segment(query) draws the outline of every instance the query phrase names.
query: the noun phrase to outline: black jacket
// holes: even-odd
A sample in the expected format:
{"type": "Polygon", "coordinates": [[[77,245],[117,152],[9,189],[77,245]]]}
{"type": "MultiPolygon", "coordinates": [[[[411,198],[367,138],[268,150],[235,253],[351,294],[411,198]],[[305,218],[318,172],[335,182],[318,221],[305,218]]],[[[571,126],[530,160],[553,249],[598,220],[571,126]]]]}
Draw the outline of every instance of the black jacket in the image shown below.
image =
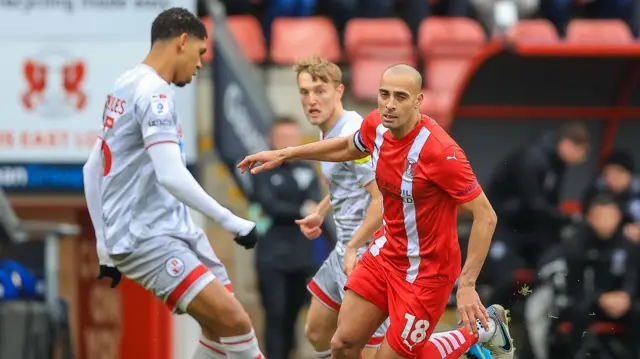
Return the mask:
{"type": "Polygon", "coordinates": [[[588,207],[589,203],[600,194],[607,193],[614,196],[623,214],[623,222],[626,223],[640,222],[640,177],[636,176],[633,179],[629,190],[621,193],[614,193],[608,189],[604,179],[601,175],[594,181],[586,192],[583,200],[585,212],[588,207]]]}
{"type": "Polygon", "coordinates": [[[590,307],[596,304],[601,294],[613,291],[626,291],[632,298],[637,294],[639,261],[638,247],[619,232],[609,239],[605,240],[598,238],[593,230],[585,223],[579,229],[574,238],[568,241],[564,247],[564,251],[567,264],[566,293],[569,305],[578,305],[585,308],[590,307]]]}
{"type": "Polygon", "coordinates": [[[567,167],[557,155],[555,135],[550,133],[531,145],[509,155],[506,159],[497,169],[487,188],[488,196],[497,214],[501,224],[517,231],[529,231],[536,230],[542,226],[549,230],[554,230],[570,222],[570,217],[559,211],[560,191],[567,167]]]}
{"type": "Polygon", "coordinates": [[[256,249],[256,260],[259,267],[264,265],[289,270],[295,270],[305,268],[314,268],[313,243],[302,234],[298,225],[293,221],[303,218],[302,208],[305,201],[310,200],[318,202],[323,198],[316,172],[309,162],[294,162],[284,164],[274,170],[260,173],[252,177],[253,187],[251,198],[252,202],[258,204],[261,208],[263,220],[267,222],[267,230],[256,249]]]}

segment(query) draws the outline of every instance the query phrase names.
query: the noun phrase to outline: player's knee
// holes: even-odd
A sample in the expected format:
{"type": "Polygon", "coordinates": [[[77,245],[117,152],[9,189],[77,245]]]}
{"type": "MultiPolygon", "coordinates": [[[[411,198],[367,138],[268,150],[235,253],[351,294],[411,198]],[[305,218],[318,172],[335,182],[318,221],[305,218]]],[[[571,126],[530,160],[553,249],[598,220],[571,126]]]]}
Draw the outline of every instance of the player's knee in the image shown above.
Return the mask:
{"type": "Polygon", "coordinates": [[[364,347],[366,343],[360,343],[354,339],[336,332],[333,336],[331,340],[331,349],[335,356],[341,358],[348,357],[352,357],[355,352],[357,358],[364,347]]]}
{"type": "Polygon", "coordinates": [[[307,338],[314,347],[321,346],[326,347],[330,342],[332,338],[333,333],[330,327],[316,320],[314,320],[308,317],[307,321],[305,325],[305,333],[307,338]]]}
{"type": "Polygon", "coordinates": [[[218,331],[228,333],[233,333],[236,335],[245,334],[250,332],[252,328],[252,324],[248,315],[242,308],[229,311],[223,316],[217,319],[217,320],[223,328],[218,331]]]}

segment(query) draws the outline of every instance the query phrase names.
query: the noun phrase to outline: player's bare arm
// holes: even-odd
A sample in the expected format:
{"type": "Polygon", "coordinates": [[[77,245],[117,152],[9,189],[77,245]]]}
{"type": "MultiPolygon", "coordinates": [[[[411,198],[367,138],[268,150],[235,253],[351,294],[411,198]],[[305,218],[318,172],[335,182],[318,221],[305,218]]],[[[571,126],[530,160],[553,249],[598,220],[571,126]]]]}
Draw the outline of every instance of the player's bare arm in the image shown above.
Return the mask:
{"type": "Polygon", "coordinates": [[[486,258],[497,221],[497,216],[484,192],[474,199],[466,203],[460,205],[463,210],[471,215],[473,219],[468,249],[467,258],[460,276],[459,286],[475,286],[477,278],[486,258]]]}
{"type": "Polygon", "coordinates": [[[279,166],[286,161],[299,160],[312,160],[330,162],[345,162],[365,158],[368,154],[360,151],[355,147],[352,136],[347,137],[333,138],[319,141],[299,146],[290,147],[280,150],[265,151],[245,157],[237,166],[243,173],[250,169],[253,175],[266,170],[270,170],[279,166]]]}
{"type": "Polygon", "coordinates": [[[497,221],[497,216],[483,191],[478,196],[467,202],[460,205],[463,210],[471,215],[473,219],[466,260],[459,279],[457,297],[466,296],[464,304],[459,303],[459,309],[462,321],[470,332],[477,334],[477,329],[475,325],[475,319],[479,319],[486,331],[488,328],[489,315],[480,301],[477,293],[475,290],[476,281],[486,258],[497,221]]]}
{"type": "Polygon", "coordinates": [[[316,208],[315,212],[323,218],[324,218],[328,215],[332,208],[330,200],[330,195],[326,195],[321,202],[319,202],[316,208]]]}
{"type": "Polygon", "coordinates": [[[365,185],[365,188],[371,196],[371,201],[367,209],[366,214],[361,225],[347,244],[344,257],[344,270],[346,275],[349,275],[354,268],[357,262],[357,250],[373,238],[374,232],[382,226],[383,215],[382,210],[382,198],[375,180],[374,180],[365,185]]]}

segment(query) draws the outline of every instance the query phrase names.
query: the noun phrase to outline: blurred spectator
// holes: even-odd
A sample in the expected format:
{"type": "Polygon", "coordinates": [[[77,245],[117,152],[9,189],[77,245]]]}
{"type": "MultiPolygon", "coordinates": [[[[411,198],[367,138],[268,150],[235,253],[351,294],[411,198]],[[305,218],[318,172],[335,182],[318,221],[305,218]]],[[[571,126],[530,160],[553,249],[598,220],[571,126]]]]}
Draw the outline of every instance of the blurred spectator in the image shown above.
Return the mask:
{"type": "Polygon", "coordinates": [[[486,271],[494,293],[491,302],[504,302],[509,300],[514,281],[513,273],[519,268],[533,268],[546,248],[559,242],[559,231],[564,226],[573,222],[573,218],[559,211],[560,192],[567,166],[579,164],[586,160],[589,147],[589,131],[583,123],[571,123],[561,127],[559,131],[545,135],[532,145],[519,150],[508,156],[498,169],[486,188],[488,196],[499,218],[498,224],[487,260],[486,271]]]}
{"type": "Polygon", "coordinates": [[[633,3],[631,7],[632,8],[630,14],[630,25],[632,32],[633,33],[635,37],[640,37],[640,1],[633,1],[633,3]]]}
{"type": "MultiPolygon", "coordinates": [[[[251,13],[254,9],[256,5],[263,0],[220,0],[225,5],[225,9],[228,15],[242,15],[251,13]]],[[[207,5],[207,0],[197,0],[197,14],[199,17],[210,16],[208,12],[207,5]]]]}
{"type": "MultiPolygon", "coordinates": [[[[266,231],[263,238],[256,248],[256,261],[259,289],[266,317],[265,334],[265,357],[272,359],[288,359],[294,346],[295,325],[300,311],[308,296],[306,288],[307,283],[318,267],[314,259],[313,243],[305,238],[295,221],[314,211],[318,201],[323,199],[315,169],[307,162],[292,162],[284,164],[276,169],[253,176],[253,186],[252,201],[260,205],[263,215],[269,218],[268,228],[260,228],[266,231]]],[[[302,136],[298,122],[293,118],[281,117],[274,122],[271,133],[271,141],[273,149],[280,149],[301,144],[302,136]]]]}
{"type": "Polygon", "coordinates": [[[585,11],[589,17],[601,19],[627,19],[631,12],[634,0],[542,0],[542,9],[546,16],[556,27],[560,36],[565,36],[567,26],[572,17],[574,5],[585,11]]]}
{"type": "Polygon", "coordinates": [[[588,190],[584,198],[583,202],[586,206],[593,198],[602,193],[609,193],[614,196],[622,211],[624,228],[625,235],[636,241],[640,241],[640,176],[634,175],[634,160],[632,154],[626,151],[618,150],[612,153],[605,162],[604,166],[600,174],[588,190]]]}
{"type": "Polygon", "coordinates": [[[540,0],[470,0],[471,5],[477,14],[478,18],[488,33],[493,33],[496,27],[497,15],[496,11],[500,11],[502,5],[510,3],[515,7],[517,14],[517,19],[528,18],[533,16],[539,11],[540,0]]]}
{"type": "Polygon", "coordinates": [[[565,279],[554,281],[556,291],[552,313],[551,333],[555,338],[549,352],[553,353],[549,358],[637,358],[638,348],[637,333],[633,329],[638,327],[639,311],[637,296],[639,260],[639,247],[621,233],[622,214],[614,197],[604,194],[594,198],[587,209],[586,223],[580,226],[575,235],[562,245],[561,253],[566,265],[565,279]]]}

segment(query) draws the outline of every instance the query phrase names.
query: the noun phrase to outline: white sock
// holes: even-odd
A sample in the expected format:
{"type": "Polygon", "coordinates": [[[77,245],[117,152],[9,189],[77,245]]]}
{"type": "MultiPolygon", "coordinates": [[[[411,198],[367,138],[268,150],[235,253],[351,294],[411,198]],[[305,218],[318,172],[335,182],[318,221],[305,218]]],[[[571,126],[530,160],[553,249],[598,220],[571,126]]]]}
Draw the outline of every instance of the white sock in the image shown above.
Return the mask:
{"type": "Polygon", "coordinates": [[[331,349],[329,349],[327,350],[318,352],[317,350],[315,353],[316,358],[321,359],[328,359],[331,357],[332,353],[331,349]]]}
{"type": "Polygon", "coordinates": [[[202,336],[194,353],[191,359],[226,359],[226,354],[222,345],[216,341],[210,340],[202,336]]]}
{"type": "MultiPolygon", "coordinates": [[[[492,318],[491,317],[488,321],[488,331],[484,329],[482,325],[480,320],[477,320],[477,325],[479,336],[478,341],[481,343],[487,342],[493,339],[494,336],[496,332],[496,324],[492,318]]],[[[497,343],[500,345],[504,345],[504,343],[501,343],[503,344],[497,343]]],[[[497,336],[500,337],[502,336],[497,336]]]]}
{"type": "Polygon", "coordinates": [[[249,333],[237,336],[220,338],[220,341],[224,350],[227,354],[227,359],[265,359],[260,349],[253,328],[249,333]]]}

